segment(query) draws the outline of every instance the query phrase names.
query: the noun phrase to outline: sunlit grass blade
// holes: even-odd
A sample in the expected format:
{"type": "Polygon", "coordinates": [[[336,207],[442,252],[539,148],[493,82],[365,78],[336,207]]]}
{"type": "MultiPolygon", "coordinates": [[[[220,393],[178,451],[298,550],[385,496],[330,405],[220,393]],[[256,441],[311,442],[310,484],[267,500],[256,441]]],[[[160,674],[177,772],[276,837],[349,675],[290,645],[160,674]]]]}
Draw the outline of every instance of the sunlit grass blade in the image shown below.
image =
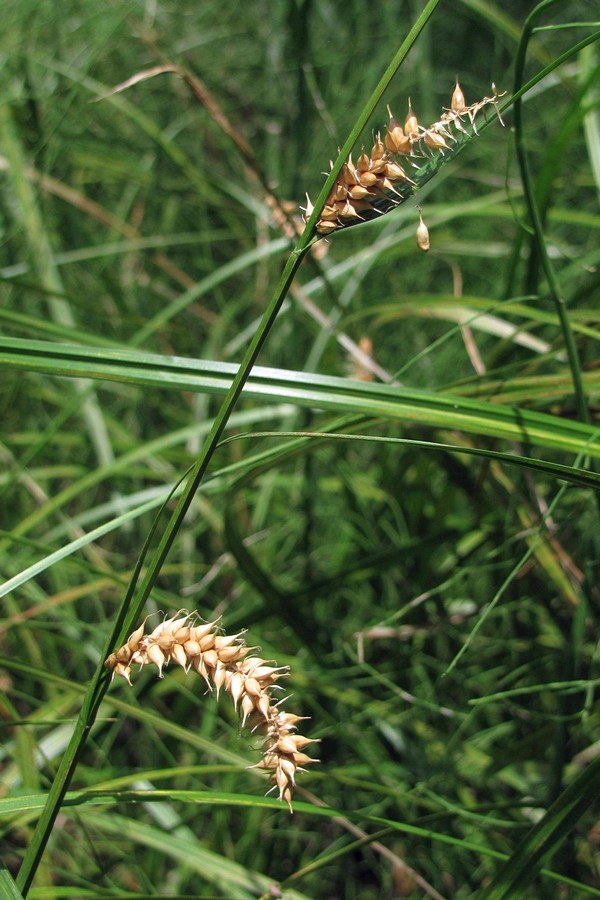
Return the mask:
{"type": "Polygon", "coordinates": [[[232,364],[141,354],[131,351],[113,351],[17,339],[0,339],[0,361],[6,366],[49,374],[76,377],[84,373],[89,378],[227,395],[235,386],[237,394],[264,401],[293,403],[304,407],[319,408],[383,418],[440,428],[452,428],[471,433],[518,441],[577,454],[584,451],[592,456],[600,455],[600,435],[595,428],[562,417],[466,398],[405,388],[401,386],[354,381],[333,376],[321,376],[303,372],[255,367],[240,386],[240,369],[232,364]]]}

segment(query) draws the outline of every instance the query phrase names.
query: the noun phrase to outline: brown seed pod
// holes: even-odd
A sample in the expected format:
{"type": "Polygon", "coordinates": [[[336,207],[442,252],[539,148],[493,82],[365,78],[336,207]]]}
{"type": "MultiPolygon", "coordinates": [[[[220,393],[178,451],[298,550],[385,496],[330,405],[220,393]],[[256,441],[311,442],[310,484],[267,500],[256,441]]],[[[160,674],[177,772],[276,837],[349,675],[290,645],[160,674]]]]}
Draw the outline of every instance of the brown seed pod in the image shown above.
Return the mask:
{"type": "Polygon", "coordinates": [[[418,139],[419,135],[419,129],[418,120],[413,111],[410,98],[408,99],[408,110],[404,125],[404,134],[414,141],[418,139]]]}
{"type": "Polygon", "coordinates": [[[385,153],[385,147],[378,133],[376,139],[371,151],[371,159],[376,160],[381,159],[385,153]]]}
{"type": "Polygon", "coordinates": [[[318,233],[324,236],[332,233],[340,227],[339,223],[330,221],[319,220],[317,224],[317,229],[318,233]]]}
{"type": "Polygon", "coordinates": [[[328,221],[335,221],[337,218],[337,209],[332,205],[325,205],[321,213],[321,220],[328,221]]]}
{"type": "Polygon", "coordinates": [[[394,154],[401,154],[408,155],[411,150],[411,143],[410,138],[405,135],[401,125],[394,117],[388,104],[387,108],[389,116],[389,121],[385,138],[385,144],[388,151],[394,154]]]}
{"type": "Polygon", "coordinates": [[[400,165],[394,162],[388,162],[385,167],[385,176],[391,181],[408,181],[406,173],[400,165]]]}
{"type": "Polygon", "coordinates": [[[342,168],[340,176],[343,183],[350,186],[358,184],[358,175],[351,158],[349,158],[342,168]]]}
{"type": "Polygon", "coordinates": [[[377,174],[382,174],[385,170],[387,163],[387,159],[381,158],[376,160],[372,160],[370,166],[370,172],[377,174]]]}
{"type": "Polygon", "coordinates": [[[372,196],[371,192],[365,187],[361,185],[355,185],[348,190],[349,197],[353,200],[361,200],[367,197],[372,196]]]}
{"type": "Polygon", "coordinates": [[[340,207],[339,214],[340,218],[362,218],[358,213],[355,208],[351,200],[349,199],[343,204],[339,204],[341,208],[340,207]]]}
{"type": "Polygon", "coordinates": [[[356,168],[358,174],[361,175],[369,170],[371,162],[367,154],[363,151],[360,155],[357,161],[356,168]]]}
{"type": "Polygon", "coordinates": [[[375,185],[377,182],[377,175],[373,172],[366,171],[360,175],[360,184],[364,187],[369,187],[375,185]]]}
{"type": "Polygon", "coordinates": [[[425,143],[429,148],[441,150],[449,148],[443,136],[435,131],[430,129],[424,132],[424,137],[425,143]]]}
{"type": "Polygon", "coordinates": [[[420,220],[416,233],[417,245],[421,251],[427,252],[430,248],[429,231],[423,220],[421,210],[422,209],[418,208],[420,220]]]}
{"type": "Polygon", "coordinates": [[[451,109],[452,111],[460,114],[466,109],[466,104],[464,95],[457,79],[454,91],[451,100],[451,109]]]}

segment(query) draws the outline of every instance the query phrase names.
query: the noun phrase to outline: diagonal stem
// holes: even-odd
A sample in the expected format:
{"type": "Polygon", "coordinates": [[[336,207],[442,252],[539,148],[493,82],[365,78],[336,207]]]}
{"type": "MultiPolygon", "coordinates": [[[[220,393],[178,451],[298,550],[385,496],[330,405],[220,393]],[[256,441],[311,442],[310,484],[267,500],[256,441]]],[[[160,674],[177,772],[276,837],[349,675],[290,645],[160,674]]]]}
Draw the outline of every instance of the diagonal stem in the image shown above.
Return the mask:
{"type": "MultiPolygon", "coordinates": [[[[196,462],[189,473],[182,493],[164,531],[136,595],[137,583],[151,538],[158,524],[156,520],[139,557],[134,574],[116,620],[106,654],[116,645],[122,643],[125,635],[139,615],[158,578],[162,567],[209,465],[220,439],[254,365],[267,339],[296,274],[311,245],[317,240],[316,225],[328,195],[346,159],[404,59],[441,0],[428,0],[416,22],[409,32],[359,116],[348,138],[344,144],[320,193],[304,230],[288,259],[277,287],[218,412],[196,462]]],[[[75,771],[78,759],[97,714],[100,704],[109,684],[109,674],[100,663],[89,685],[73,735],[62,759],[18,876],[17,884],[25,897],[28,892],[66,792],[75,771]]]]}

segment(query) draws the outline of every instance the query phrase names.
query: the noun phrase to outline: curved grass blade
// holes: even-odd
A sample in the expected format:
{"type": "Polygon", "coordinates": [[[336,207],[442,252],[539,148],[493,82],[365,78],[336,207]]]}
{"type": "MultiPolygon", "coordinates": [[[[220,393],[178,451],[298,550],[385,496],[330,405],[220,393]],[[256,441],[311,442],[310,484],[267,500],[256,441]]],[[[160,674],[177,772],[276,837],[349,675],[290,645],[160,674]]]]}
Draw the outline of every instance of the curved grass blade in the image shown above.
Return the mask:
{"type": "MultiPolygon", "coordinates": [[[[125,790],[71,791],[65,797],[64,809],[66,813],[71,810],[85,810],[85,815],[100,829],[120,827],[120,834],[124,833],[177,858],[182,849],[196,853],[197,845],[190,846],[190,841],[181,837],[172,847],[168,846],[170,836],[160,830],[160,844],[154,844],[154,828],[113,813],[107,818],[102,812],[102,807],[109,808],[122,803],[171,802],[179,801],[187,804],[232,807],[248,806],[267,809],[278,809],[277,802],[274,798],[191,790],[158,790],[145,791],[125,790]]],[[[340,816],[363,824],[368,823],[423,840],[446,845],[460,852],[468,852],[479,858],[496,859],[508,869],[513,858],[482,844],[421,826],[374,815],[353,813],[296,801],[297,814],[323,817],[333,820],[340,816]]],[[[45,801],[45,794],[32,794],[23,796],[0,799],[0,815],[30,814],[42,809],[45,801]]],[[[560,884],[567,884],[579,890],[581,895],[600,896],[599,890],[547,869],[542,869],[541,864],[533,871],[529,884],[538,873],[560,884]]],[[[491,893],[497,889],[493,884],[480,895],[483,900],[506,900],[523,896],[522,889],[507,882],[501,893],[491,893]]],[[[576,804],[575,792],[583,801],[583,790],[579,788],[569,797],[565,796],[576,786],[574,781],[564,794],[563,814],[574,813],[576,804]]],[[[541,836],[536,845],[541,849],[547,845],[541,836]]],[[[541,829],[550,837],[553,832],[548,826],[541,829]]],[[[559,814],[555,808],[560,805],[558,800],[552,808],[556,814],[556,825],[559,814]]],[[[537,833],[547,816],[531,831],[537,833]]],[[[236,877],[240,870],[231,868],[232,877],[236,877]]],[[[598,787],[597,774],[593,780],[593,785],[598,787]]],[[[211,859],[217,854],[211,854],[204,859],[211,859]]],[[[206,852],[201,847],[201,856],[206,852]]],[[[600,770],[600,759],[596,765],[600,770]]],[[[592,791],[591,800],[596,796],[592,791]]]]}
{"type": "Polygon", "coordinates": [[[19,890],[14,880],[4,865],[0,862],[0,896],[5,900],[23,900],[23,896],[19,890]]]}
{"type": "Polygon", "coordinates": [[[521,92],[528,46],[537,21],[541,14],[556,4],[559,0],[544,0],[531,12],[526,21],[518,47],[515,65],[514,102],[513,108],[515,131],[515,146],[534,243],[547,283],[550,296],[560,322],[570,367],[579,416],[582,422],[589,422],[589,414],[581,374],[581,367],[578,353],[564,299],[548,253],[542,222],[525,147],[521,92]]]}
{"type": "Polygon", "coordinates": [[[483,900],[506,900],[526,896],[526,892],[544,865],[572,830],[583,814],[596,799],[600,788],[600,759],[598,756],[585,770],[581,772],[561,794],[538,823],[534,826],[497,874],[492,883],[482,895],[483,900]]]}
{"type": "MultiPolygon", "coordinates": [[[[167,357],[130,351],[116,351],[39,341],[0,338],[0,364],[18,369],[72,377],[85,373],[85,377],[230,396],[231,391],[249,398],[280,403],[289,402],[305,407],[331,410],[439,428],[446,428],[523,443],[527,446],[544,446],[553,450],[577,454],[583,451],[594,457],[600,456],[600,431],[590,425],[548,414],[472,398],[435,393],[390,384],[356,381],[344,378],[257,366],[240,381],[241,370],[235,364],[167,357]]],[[[214,441],[216,446],[227,420],[221,423],[214,441]]]]}

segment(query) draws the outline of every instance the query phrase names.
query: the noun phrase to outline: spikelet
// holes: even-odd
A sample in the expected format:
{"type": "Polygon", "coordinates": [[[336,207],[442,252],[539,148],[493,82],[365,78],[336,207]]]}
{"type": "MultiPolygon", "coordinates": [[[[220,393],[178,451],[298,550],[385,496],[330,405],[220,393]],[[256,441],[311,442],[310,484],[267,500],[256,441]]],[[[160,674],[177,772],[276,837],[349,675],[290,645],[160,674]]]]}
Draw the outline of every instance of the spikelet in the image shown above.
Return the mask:
{"type": "Polygon", "coordinates": [[[419,217],[420,221],[416,231],[417,245],[421,251],[427,252],[430,248],[429,230],[423,220],[421,208],[418,206],[419,217]]]}
{"type": "MultiPolygon", "coordinates": [[[[403,125],[395,118],[388,105],[389,122],[383,140],[377,133],[369,155],[363,148],[355,166],[351,155],[344,165],[329,195],[317,224],[317,231],[320,236],[326,236],[343,227],[360,223],[386,213],[407,199],[419,186],[419,166],[416,160],[427,161],[449,152],[462,140],[470,137],[462,122],[467,119],[476,134],[475,118],[480,111],[489,105],[493,105],[502,124],[497,105],[498,98],[502,96],[492,84],[492,95],[468,106],[457,79],[449,108],[443,111],[439,120],[427,128],[420,125],[409,98],[407,113],[403,125]],[[412,179],[398,160],[399,156],[409,160],[411,168],[418,170],[412,179]]],[[[307,219],[312,209],[312,205],[307,195],[307,219]]]]}
{"type": "Polygon", "coordinates": [[[249,654],[253,648],[247,646],[241,633],[227,636],[221,633],[216,622],[199,623],[196,613],[183,610],[170,617],[166,618],[149,634],[144,634],[145,623],[132,633],[125,644],[106,659],[105,665],[114,675],[120,675],[131,685],[131,666],[154,664],[158,669],[159,677],[163,677],[163,668],[173,662],[188,672],[192,669],[203,678],[210,690],[219,693],[222,688],[231,695],[235,708],[241,711],[242,723],[265,735],[261,761],[254,767],[267,770],[280,799],[286,802],[291,812],[296,773],[306,765],[317,761],[302,751],[316,740],[307,738],[297,733],[297,724],[303,717],[284,712],[271,696],[271,691],[280,679],[287,676],[288,668],[249,654]]]}

